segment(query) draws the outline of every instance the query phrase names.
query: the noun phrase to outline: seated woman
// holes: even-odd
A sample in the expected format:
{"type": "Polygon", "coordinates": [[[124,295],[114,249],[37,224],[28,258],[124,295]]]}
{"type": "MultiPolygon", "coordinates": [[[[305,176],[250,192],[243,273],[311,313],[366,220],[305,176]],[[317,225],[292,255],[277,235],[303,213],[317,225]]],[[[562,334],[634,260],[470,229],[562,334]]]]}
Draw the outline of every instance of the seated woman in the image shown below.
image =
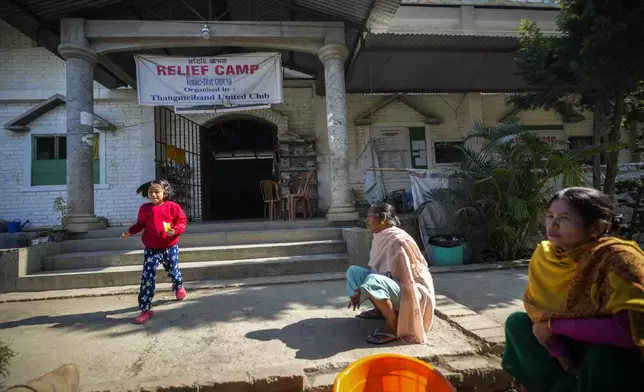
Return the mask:
{"type": "Polygon", "coordinates": [[[367,222],[369,230],[373,233],[373,241],[370,253],[369,269],[353,266],[347,271],[347,287],[350,298],[349,307],[357,308],[369,299],[376,308],[362,313],[357,317],[366,318],[385,318],[385,328],[379,328],[372,334],[366,337],[367,342],[375,344],[383,344],[399,339],[407,342],[426,343],[433,319],[435,300],[433,281],[426,262],[413,238],[399,227],[400,223],[392,206],[385,203],[370,206],[367,222]]]}
{"type": "Polygon", "coordinates": [[[565,392],[644,391],[644,364],[642,357],[644,342],[644,254],[636,243],[609,236],[610,232],[618,222],[611,199],[600,191],[588,188],[568,188],[559,192],[550,200],[546,217],[547,241],[542,242],[535,251],[529,265],[528,283],[524,297],[525,313],[513,313],[506,321],[506,344],[502,364],[504,369],[522,384],[523,391],[534,392],[560,391],[565,392]]]}

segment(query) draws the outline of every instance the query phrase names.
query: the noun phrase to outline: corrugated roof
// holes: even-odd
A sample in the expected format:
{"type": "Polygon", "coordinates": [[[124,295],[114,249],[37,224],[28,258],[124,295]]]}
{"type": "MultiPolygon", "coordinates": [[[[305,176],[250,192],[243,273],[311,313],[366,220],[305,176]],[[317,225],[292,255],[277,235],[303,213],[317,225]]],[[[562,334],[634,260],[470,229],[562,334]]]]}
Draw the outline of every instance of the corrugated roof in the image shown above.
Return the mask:
{"type": "MultiPolygon", "coordinates": [[[[214,19],[223,14],[222,20],[257,21],[341,21],[345,23],[345,41],[349,50],[353,51],[363,28],[378,24],[386,25],[396,12],[400,4],[400,0],[230,0],[223,1],[199,0],[186,0],[195,11],[189,9],[178,0],[159,0],[153,2],[146,0],[0,0],[0,17],[28,36],[56,54],[59,41],[60,17],[80,17],[94,19],[191,20],[201,20],[197,13],[205,18],[214,19]]],[[[304,53],[291,53],[284,56],[290,62],[289,66],[307,73],[323,74],[320,62],[315,56],[304,53]]],[[[168,51],[174,55],[201,55],[209,53],[218,54],[220,50],[206,50],[202,48],[181,48],[168,51]]],[[[111,88],[118,87],[113,75],[99,66],[95,72],[98,81],[111,88]]],[[[132,74],[133,59],[125,57],[132,54],[109,54],[111,59],[132,74]]],[[[165,54],[165,51],[155,53],[165,54]]]]}
{"type": "Polygon", "coordinates": [[[400,1],[390,0],[376,0],[373,6],[370,17],[367,21],[367,29],[378,28],[386,28],[393,17],[394,17],[400,6],[400,1]]]}
{"type": "Polygon", "coordinates": [[[558,7],[559,0],[404,0],[400,3],[404,5],[462,5],[489,6],[523,7],[547,7],[551,8],[558,7]]]}
{"type": "Polygon", "coordinates": [[[436,50],[447,50],[456,51],[460,50],[494,51],[512,51],[518,48],[517,38],[513,37],[468,36],[458,35],[408,34],[370,34],[366,37],[364,49],[388,49],[423,50],[427,51],[436,50]]]}
{"type": "MultiPolygon", "coordinates": [[[[44,21],[55,21],[61,17],[72,13],[76,14],[82,11],[99,8],[126,2],[123,0],[59,0],[55,1],[39,0],[22,0],[16,3],[38,16],[38,18],[44,21]]],[[[6,16],[3,14],[3,18],[6,16]]]]}
{"type": "Polygon", "coordinates": [[[346,20],[361,24],[366,20],[369,11],[374,0],[353,0],[349,1],[343,0],[326,0],[322,1],[318,0],[292,0],[293,4],[326,14],[336,16],[346,20]]]}
{"type": "Polygon", "coordinates": [[[514,53],[460,53],[421,51],[415,52],[361,52],[347,81],[347,92],[354,93],[403,92],[466,92],[470,91],[483,92],[501,92],[522,91],[525,87],[523,80],[516,75],[513,62],[514,53]]]}
{"type": "Polygon", "coordinates": [[[394,92],[417,93],[432,93],[475,91],[479,92],[520,91],[524,88],[523,80],[515,74],[514,63],[514,52],[518,46],[514,37],[498,37],[402,34],[368,34],[363,46],[349,72],[347,79],[347,91],[353,93],[390,93],[394,92]]]}

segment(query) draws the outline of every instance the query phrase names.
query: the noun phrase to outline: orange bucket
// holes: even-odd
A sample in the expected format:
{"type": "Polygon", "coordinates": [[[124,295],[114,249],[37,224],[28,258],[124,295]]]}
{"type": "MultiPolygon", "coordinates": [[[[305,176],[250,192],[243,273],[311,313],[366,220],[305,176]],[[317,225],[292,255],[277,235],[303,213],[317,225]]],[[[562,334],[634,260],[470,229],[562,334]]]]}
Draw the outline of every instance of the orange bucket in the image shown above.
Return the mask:
{"type": "Polygon", "coordinates": [[[446,378],[429,364],[411,357],[395,354],[381,354],[363,358],[351,364],[338,375],[333,386],[333,392],[438,392],[455,392],[456,390],[446,378]]]}

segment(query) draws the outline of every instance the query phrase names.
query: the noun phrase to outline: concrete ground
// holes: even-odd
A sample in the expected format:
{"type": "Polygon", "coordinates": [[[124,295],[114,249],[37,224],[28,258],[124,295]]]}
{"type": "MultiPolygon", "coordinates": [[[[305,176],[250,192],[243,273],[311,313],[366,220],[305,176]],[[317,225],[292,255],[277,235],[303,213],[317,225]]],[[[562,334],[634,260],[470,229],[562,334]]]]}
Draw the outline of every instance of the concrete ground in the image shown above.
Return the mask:
{"type": "MultiPolygon", "coordinates": [[[[395,352],[420,357],[470,354],[480,350],[480,343],[465,335],[447,322],[437,317],[429,345],[387,345],[378,347],[367,344],[363,338],[379,325],[379,321],[354,319],[354,313],[346,308],[345,282],[339,281],[214,289],[190,292],[185,302],[175,302],[170,292],[160,292],[155,300],[153,319],[144,326],[131,325],[130,321],[138,313],[135,294],[25,302],[0,303],[0,339],[9,343],[18,354],[11,363],[7,385],[25,382],[66,363],[75,363],[80,366],[82,390],[115,390],[120,386],[172,377],[198,378],[204,376],[277,365],[286,366],[293,364],[312,370],[342,365],[375,353],[395,352]]],[[[466,274],[441,274],[436,283],[439,292],[453,285],[473,295],[474,282],[487,279],[482,272],[465,278],[466,274]]],[[[460,300],[466,305],[470,299],[467,295],[460,300]]]]}
{"type": "Polygon", "coordinates": [[[528,273],[528,268],[471,272],[447,273],[434,276],[434,282],[436,291],[486,317],[503,325],[507,317],[513,312],[524,311],[522,297],[527,283],[528,273]]]}

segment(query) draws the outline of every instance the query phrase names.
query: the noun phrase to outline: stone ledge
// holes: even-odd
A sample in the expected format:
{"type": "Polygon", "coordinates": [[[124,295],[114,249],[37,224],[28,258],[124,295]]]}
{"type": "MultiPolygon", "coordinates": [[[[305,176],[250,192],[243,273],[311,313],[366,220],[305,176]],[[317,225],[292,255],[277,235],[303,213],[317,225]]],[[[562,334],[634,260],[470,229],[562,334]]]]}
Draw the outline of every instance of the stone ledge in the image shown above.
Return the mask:
{"type": "Polygon", "coordinates": [[[464,272],[479,272],[499,270],[503,270],[528,267],[529,263],[529,259],[521,259],[523,260],[519,260],[491,263],[484,263],[468,264],[449,266],[430,266],[430,272],[433,274],[464,272]]]}
{"type": "MultiPolygon", "coordinates": [[[[136,380],[128,380],[127,385],[113,385],[90,389],[94,392],[125,391],[136,392],[310,392],[327,392],[331,390],[337,376],[348,364],[337,364],[331,368],[320,371],[307,372],[299,366],[273,366],[249,372],[241,371],[218,375],[213,375],[213,379],[196,381],[189,376],[184,378],[172,377],[136,383],[136,380]]],[[[509,390],[513,379],[501,369],[499,358],[485,355],[465,355],[430,358],[418,358],[429,363],[449,380],[458,391],[499,392],[509,390]]],[[[63,392],[78,392],[80,377],[76,365],[66,365],[26,384],[38,391],[55,390],[63,392]]],[[[34,392],[28,389],[17,386],[9,389],[13,392],[34,392]]]]}
{"type": "Polygon", "coordinates": [[[5,392],[46,392],[50,391],[67,392],[78,392],[80,389],[80,376],[78,366],[75,364],[66,364],[36,379],[30,381],[25,385],[12,386],[5,390],[5,392]]]}
{"type": "Polygon", "coordinates": [[[435,311],[437,316],[445,320],[466,334],[486,344],[486,352],[491,353],[498,354],[502,353],[505,341],[505,335],[504,326],[495,321],[485,317],[473,311],[465,306],[442,295],[437,295],[437,306],[435,311]]]}
{"type": "MultiPolygon", "coordinates": [[[[429,363],[449,380],[458,391],[497,392],[509,391],[513,381],[511,376],[502,370],[499,357],[484,355],[468,355],[464,356],[428,358],[418,358],[429,363]]],[[[345,367],[307,374],[308,382],[305,392],[330,392],[337,376],[345,367]]]]}
{"type": "MultiPolygon", "coordinates": [[[[282,284],[293,284],[309,282],[335,281],[346,279],[346,272],[335,272],[333,273],[325,273],[248,278],[239,280],[214,280],[190,281],[186,282],[187,289],[191,291],[217,289],[237,287],[260,286],[282,284]]],[[[59,299],[83,298],[94,297],[124,295],[136,295],[139,291],[139,285],[132,285],[130,286],[123,286],[96,288],[62,290],[58,290],[35,292],[18,292],[0,293],[0,303],[37,301],[59,299]]],[[[168,292],[172,291],[171,283],[158,283],[156,287],[156,292],[168,292]]]]}
{"type": "MultiPolygon", "coordinates": [[[[124,286],[84,289],[59,290],[38,292],[16,292],[0,293],[0,303],[73,298],[94,297],[114,295],[137,294],[139,289],[139,285],[134,286],[124,286]]],[[[200,290],[258,285],[263,285],[320,281],[328,281],[343,280],[347,275],[343,272],[329,273],[305,275],[294,275],[278,277],[252,278],[240,280],[202,281],[188,282],[188,287],[192,290],[200,290]]],[[[519,261],[453,266],[434,266],[430,268],[432,274],[467,272],[477,272],[495,270],[501,270],[517,268],[523,268],[528,266],[528,260],[517,260],[519,261]]],[[[452,308],[441,306],[443,318],[461,315],[477,315],[472,310],[457,303],[457,307],[452,308]]],[[[157,291],[171,291],[171,284],[161,283],[157,285],[157,291]]]]}
{"type": "Polygon", "coordinates": [[[135,387],[131,386],[125,389],[132,392],[300,392],[305,389],[306,381],[306,376],[303,369],[298,366],[273,366],[249,372],[242,371],[218,375],[214,375],[213,379],[194,381],[174,377],[141,383],[135,387]]]}

